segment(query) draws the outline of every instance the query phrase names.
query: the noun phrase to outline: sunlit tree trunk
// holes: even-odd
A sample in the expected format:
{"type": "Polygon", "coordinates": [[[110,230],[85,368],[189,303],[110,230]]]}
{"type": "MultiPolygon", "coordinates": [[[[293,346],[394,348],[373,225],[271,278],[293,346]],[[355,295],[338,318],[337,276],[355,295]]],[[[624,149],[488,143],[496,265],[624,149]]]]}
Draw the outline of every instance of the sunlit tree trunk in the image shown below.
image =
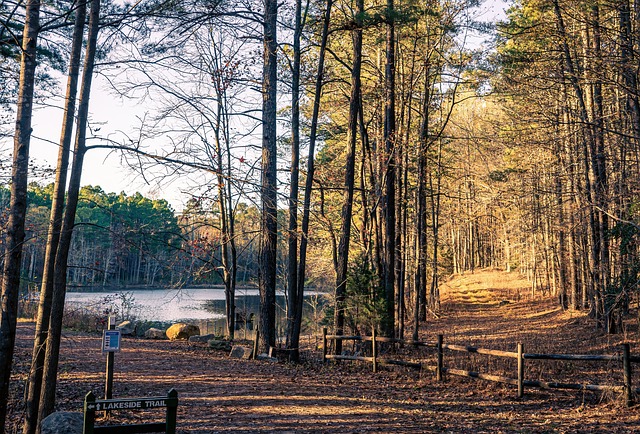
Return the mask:
{"type": "MultiPolygon", "coordinates": [[[[297,278],[298,278],[297,287],[301,297],[304,293],[304,289],[306,272],[306,257],[308,241],[311,200],[315,171],[315,150],[320,103],[323,83],[324,71],[324,63],[329,31],[329,27],[333,0],[327,0],[326,7],[323,19],[323,25],[316,77],[315,88],[309,138],[309,151],[303,203],[303,213],[301,225],[301,235],[299,256],[297,278]]],[[[291,346],[294,347],[299,340],[300,332],[300,328],[298,324],[294,324],[294,329],[292,333],[291,346]]],[[[302,299],[299,299],[299,308],[302,309],[302,299]]],[[[332,244],[336,241],[332,235],[332,244]]]]}
{"type": "Polygon", "coordinates": [[[385,107],[384,111],[385,175],[384,193],[382,203],[383,207],[385,228],[385,244],[384,277],[383,281],[385,294],[385,313],[382,323],[382,332],[389,337],[394,337],[395,292],[396,272],[396,251],[397,247],[396,230],[396,171],[397,167],[395,103],[395,35],[394,0],[387,0],[387,20],[385,76],[385,107]]]}
{"type": "MultiPolygon", "coordinates": [[[[354,21],[354,27],[352,31],[353,53],[353,62],[351,72],[351,90],[349,108],[347,155],[345,165],[344,197],[341,216],[342,222],[338,247],[338,257],[336,275],[334,328],[335,335],[343,335],[345,314],[344,309],[347,282],[349,249],[351,230],[354,192],[355,164],[358,122],[358,115],[361,103],[361,77],[360,79],[362,60],[362,16],[364,12],[364,0],[357,0],[354,21]]],[[[338,339],[335,343],[335,353],[339,355],[342,351],[342,342],[338,339]]]]}

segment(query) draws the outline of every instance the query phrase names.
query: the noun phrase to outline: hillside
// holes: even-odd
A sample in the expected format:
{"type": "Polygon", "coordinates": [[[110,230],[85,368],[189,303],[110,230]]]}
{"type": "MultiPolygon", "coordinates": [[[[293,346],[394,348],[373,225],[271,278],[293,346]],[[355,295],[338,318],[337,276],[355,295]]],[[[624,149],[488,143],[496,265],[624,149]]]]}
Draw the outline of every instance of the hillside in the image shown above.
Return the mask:
{"type": "Polygon", "coordinates": [[[508,273],[491,270],[484,270],[471,274],[453,276],[444,283],[441,290],[442,306],[442,315],[427,327],[428,333],[443,334],[455,342],[483,345],[514,350],[516,342],[522,342],[527,352],[614,352],[619,350],[618,345],[624,342],[632,343],[632,348],[639,343],[638,328],[638,319],[634,308],[626,320],[624,333],[614,335],[608,335],[595,328],[595,322],[589,318],[587,312],[563,310],[552,294],[532,293],[531,284],[517,273],[508,273]]]}

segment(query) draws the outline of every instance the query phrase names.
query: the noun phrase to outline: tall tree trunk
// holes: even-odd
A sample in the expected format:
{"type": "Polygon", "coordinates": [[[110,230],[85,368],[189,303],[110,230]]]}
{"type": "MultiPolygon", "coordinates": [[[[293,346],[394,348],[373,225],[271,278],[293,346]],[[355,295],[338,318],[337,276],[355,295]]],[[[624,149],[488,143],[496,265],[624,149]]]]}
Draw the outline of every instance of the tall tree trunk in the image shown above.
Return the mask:
{"type": "Polygon", "coordinates": [[[63,219],[58,249],[56,253],[51,313],[45,357],[43,377],[43,389],[40,399],[38,424],[53,411],[57,384],[57,373],[64,307],[66,291],[67,265],[79,195],[84,156],[86,151],[86,136],[91,86],[95,60],[100,12],[100,0],[92,0],[89,22],[89,29],[78,111],[76,138],[74,149],[74,155],[67,197],[67,203],[63,219]]]}
{"type": "MultiPolygon", "coordinates": [[[[561,38],[561,47],[567,78],[575,94],[578,105],[579,119],[584,127],[581,140],[582,150],[582,162],[584,166],[584,185],[587,204],[595,204],[594,198],[598,196],[594,191],[594,184],[591,179],[590,173],[592,160],[589,155],[594,156],[596,149],[594,134],[591,126],[592,122],[589,116],[585,93],[578,79],[577,69],[568,44],[568,38],[564,21],[558,0],[553,0],[554,11],[556,18],[557,29],[561,38]]],[[[591,240],[591,247],[589,251],[591,278],[588,283],[589,291],[593,300],[592,305],[593,313],[597,316],[599,311],[600,299],[599,294],[601,282],[598,263],[601,254],[600,229],[594,208],[589,206],[589,221],[591,240]]],[[[597,169],[593,168],[595,173],[597,169]]]]}
{"type": "Polygon", "coordinates": [[[83,37],[83,32],[86,19],[86,1],[81,1],[77,7],[70,60],[67,87],[56,174],[53,193],[44,264],[33,351],[26,402],[25,423],[23,429],[23,434],[35,434],[37,426],[38,408],[42,385],[42,375],[53,293],[53,279],[55,264],[55,258],[59,240],[64,203],[70,149],[72,137],[83,37]]]}
{"type": "Polygon", "coordinates": [[[433,185],[433,176],[430,172],[429,178],[431,197],[431,218],[433,238],[432,243],[432,256],[431,265],[432,271],[431,286],[429,296],[430,307],[436,311],[440,308],[440,303],[439,280],[438,269],[439,232],[440,202],[442,175],[443,171],[442,164],[442,160],[443,144],[441,139],[438,145],[438,150],[436,166],[436,186],[433,185]]]}
{"type": "MultiPolygon", "coordinates": [[[[596,229],[599,254],[595,271],[599,279],[597,287],[604,304],[605,326],[607,332],[613,333],[617,332],[617,324],[614,319],[618,306],[617,295],[610,296],[606,293],[611,286],[609,252],[609,218],[605,211],[608,207],[607,195],[608,185],[606,161],[603,91],[603,83],[594,70],[593,77],[593,119],[594,139],[591,149],[591,162],[594,173],[594,197],[597,208],[597,224],[596,229]]],[[[590,62],[597,71],[603,64],[599,5],[593,4],[591,11],[591,19],[593,30],[593,58],[590,62]]]]}
{"type": "Polygon", "coordinates": [[[394,330],[396,266],[396,181],[397,153],[395,149],[396,143],[395,96],[395,13],[393,0],[387,0],[387,21],[385,79],[384,141],[385,145],[385,160],[386,166],[384,194],[382,203],[385,220],[385,253],[384,276],[383,280],[385,293],[385,314],[381,325],[383,335],[390,337],[394,337],[394,330]]]}
{"type": "MultiPolygon", "coordinates": [[[[351,73],[351,91],[349,109],[347,155],[345,165],[345,187],[342,211],[342,221],[338,251],[338,259],[336,276],[334,330],[335,335],[342,335],[344,330],[345,303],[348,268],[349,245],[350,241],[352,217],[354,190],[355,162],[358,122],[358,118],[361,102],[361,84],[362,44],[362,18],[364,11],[364,0],[357,0],[354,21],[355,26],[352,31],[353,51],[353,63],[351,73]]],[[[342,351],[342,342],[338,339],[335,343],[335,353],[339,355],[342,351]]]]}
{"type": "Polygon", "coordinates": [[[27,204],[27,194],[29,155],[35,77],[37,40],[39,29],[40,0],[27,0],[26,5],[26,16],[23,35],[21,65],[14,142],[13,161],[11,181],[11,196],[5,244],[0,320],[0,429],[4,429],[6,419],[10,380],[15,342],[23,244],[25,236],[25,220],[27,204]]]}
{"type": "Polygon", "coordinates": [[[417,149],[417,175],[416,210],[417,216],[416,233],[416,258],[415,287],[415,305],[413,339],[418,341],[419,321],[426,321],[426,311],[427,299],[426,292],[428,247],[427,242],[427,154],[429,147],[429,139],[431,92],[431,84],[430,73],[431,65],[429,53],[426,53],[424,63],[424,84],[422,106],[421,110],[422,120],[419,133],[419,145],[417,149]]]}
{"type": "Polygon", "coordinates": [[[263,94],[262,137],[262,183],[261,188],[262,210],[260,279],[260,297],[261,305],[260,328],[260,348],[265,352],[275,345],[276,262],[277,246],[277,149],[276,132],[277,120],[276,116],[277,80],[277,13],[278,5],[276,0],[265,0],[264,19],[264,57],[262,90],[263,94]]]}
{"type": "Polygon", "coordinates": [[[298,288],[298,208],[299,186],[300,140],[300,50],[302,27],[302,9],[301,0],[295,0],[295,15],[293,49],[292,83],[291,136],[291,156],[288,229],[287,233],[288,243],[288,262],[287,285],[288,295],[286,348],[294,350],[292,359],[298,360],[298,346],[292,346],[297,321],[302,321],[302,312],[298,312],[298,297],[303,297],[298,288]]]}
{"type": "Polygon", "coordinates": [[[230,180],[226,182],[223,175],[223,163],[221,138],[222,118],[225,114],[223,105],[225,96],[220,91],[217,97],[218,101],[217,116],[214,129],[217,165],[218,197],[218,207],[220,215],[222,277],[225,288],[225,307],[227,330],[227,334],[231,340],[234,338],[235,328],[235,288],[233,284],[233,269],[235,266],[232,261],[230,249],[232,240],[230,235],[229,222],[230,214],[227,208],[231,208],[231,197],[226,194],[227,190],[225,186],[230,180]]]}
{"type": "MultiPolygon", "coordinates": [[[[329,32],[329,27],[333,0],[327,0],[325,10],[316,78],[315,89],[309,139],[309,149],[303,206],[303,213],[301,225],[301,235],[299,256],[297,278],[298,278],[297,287],[300,295],[298,309],[302,312],[302,307],[306,269],[306,255],[308,243],[311,198],[312,194],[315,168],[315,147],[317,135],[317,128],[324,73],[324,63],[329,32]]],[[[298,347],[301,325],[296,322],[293,330],[290,345],[294,348],[298,347]]]]}

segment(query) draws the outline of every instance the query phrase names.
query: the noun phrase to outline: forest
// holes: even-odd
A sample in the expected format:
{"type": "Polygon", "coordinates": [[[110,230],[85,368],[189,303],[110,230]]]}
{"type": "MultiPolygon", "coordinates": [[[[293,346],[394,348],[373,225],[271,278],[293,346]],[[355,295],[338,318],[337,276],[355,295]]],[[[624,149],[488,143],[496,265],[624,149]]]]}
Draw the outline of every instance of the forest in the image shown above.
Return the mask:
{"type": "Polygon", "coordinates": [[[298,351],[304,292],[310,287],[332,294],[332,330],[339,336],[354,326],[354,311],[383,336],[418,339],[421,325],[440,311],[440,281],[450,275],[491,267],[525,275],[533,292],[551,295],[563,309],[589,312],[594,328],[617,334],[636,299],[639,268],[637,189],[640,160],[640,4],[629,1],[518,0],[510,4],[500,19],[482,17],[495,3],[472,0],[391,0],[183,1],[149,0],[134,2],[5,0],[0,2],[1,180],[3,266],[0,344],[0,427],[4,423],[19,296],[28,290],[39,290],[40,298],[25,433],[52,410],[65,292],[70,287],[175,286],[204,283],[225,285],[227,332],[233,338],[236,286],[255,283],[260,289],[260,347],[275,346],[275,290],[287,291],[286,348],[298,351]],[[138,193],[107,193],[97,186],[81,186],[85,153],[109,149],[143,179],[156,183],[185,182],[185,207],[178,214],[165,199],[149,199],[138,193]],[[55,175],[34,165],[29,155],[34,106],[48,104],[52,95],[63,95],[55,175]],[[149,106],[149,112],[113,132],[91,118],[92,79],[103,78],[111,94],[149,106]]]}
{"type": "MultiPolygon", "coordinates": [[[[215,212],[206,212],[191,203],[182,213],[176,213],[165,199],[148,199],[137,193],[129,196],[125,193],[106,193],[99,187],[85,186],[80,189],[73,237],[68,262],[67,286],[76,291],[89,291],[113,288],[178,288],[188,285],[221,285],[220,261],[219,220],[215,212]]],[[[46,252],[47,234],[54,184],[43,186],[32,182],[28,188],[28,206],[26,216],[21,278],[22,296],[28,296],[27,292],[39,293],[46,252]]],[[[242,284],[257,285],[257,273],[251,265],[256,259],[252,245],[254,236],[259,228],[254,222],[259,210],[247,207],[237,207],[235,221],[242,235],[236,241],[242,252],[237,261],[242,284]]],[[[3,201],[3,209],[8,209],[10,191],[6,188],[0,188],[0,197],[3,201]]]]}

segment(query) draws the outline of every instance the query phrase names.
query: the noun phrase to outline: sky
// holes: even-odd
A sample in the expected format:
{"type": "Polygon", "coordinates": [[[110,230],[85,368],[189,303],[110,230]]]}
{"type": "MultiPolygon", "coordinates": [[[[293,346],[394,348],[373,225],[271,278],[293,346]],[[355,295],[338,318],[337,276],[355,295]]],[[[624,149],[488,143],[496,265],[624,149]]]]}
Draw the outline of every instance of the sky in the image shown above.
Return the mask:
{"type": "MultiPolygon", "coordinates": [[[[159,184],[151,180],[146,180],[124,165],[120,153],[101,149],[94,149],[86,153],[81,185],[98,185],[108,192],[133,194],[137,191],[152,199],[166,198],[176,211],[180,211],[188,197],[181,191],[189,188],[186,183],[179,179],[159,184]]],[[[140,121],[151,108],[130,100],[115,95],[104,77],[97,74],[94,78],[90,108],[90,126],[95,136],[118,140],[123,138],[122,132],[133,135],[140,121]]],[[[30,153],[31,158],[36,164],[54,167],[57,157],[61,122],[63,97],[59,97],[46,102],[46,106],[41,106],[35,111],[33,121],[33,132],[30,153]]],[[[491,21],[504,18],[504,11],[508,4],[500,0],[488,0],[477,11],[476,20],[491,21]]],[[[65,84],[63,79],[60,86],[60,95],[62,95],[65,84]]],[[[96,138],[88,140],[88,145],[97,143],[96,138]]]]}

